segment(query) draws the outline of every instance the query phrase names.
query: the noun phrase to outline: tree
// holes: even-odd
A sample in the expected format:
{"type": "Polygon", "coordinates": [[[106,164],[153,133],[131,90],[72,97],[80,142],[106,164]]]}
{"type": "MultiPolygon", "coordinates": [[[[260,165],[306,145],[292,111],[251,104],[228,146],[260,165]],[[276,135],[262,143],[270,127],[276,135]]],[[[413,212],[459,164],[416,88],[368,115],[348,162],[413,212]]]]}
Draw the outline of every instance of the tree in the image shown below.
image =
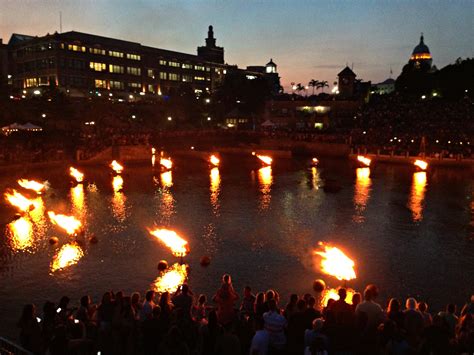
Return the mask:
{"type": "Polygon", "coordinates": [[[309,81],[308,86],[312,87],[312,95],[314,95],[315,89],[316,88],[318,88],[320,83],[318,80],[313,79],[309,81]]]}
{"type": "Polygon", "coordinates": [[[324,88],[327,87],[329,87],[328,81],[318,81],[317,86],[317,88],[321,88],[324,93],[324,88]]]}
{"type": "Polygon", "coordinates": [[[302,93],[300,92],[305,90],[305,87],[300,83],[299,82],[296,86],[296,90],[298,93],[302,93]]]}

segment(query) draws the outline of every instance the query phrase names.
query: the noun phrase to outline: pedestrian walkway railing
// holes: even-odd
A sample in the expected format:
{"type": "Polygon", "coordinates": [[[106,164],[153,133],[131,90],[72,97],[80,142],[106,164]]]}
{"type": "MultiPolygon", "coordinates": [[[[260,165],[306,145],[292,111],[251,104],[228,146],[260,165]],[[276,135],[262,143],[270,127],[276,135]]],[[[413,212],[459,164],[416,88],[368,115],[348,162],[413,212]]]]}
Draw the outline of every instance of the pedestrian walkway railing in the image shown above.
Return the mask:
{"type": "Polygon", "coordinates": [[[25,349],[11,341],[3,337],[0,337],[0,355],[33,355],[33,353],[25,349]]]}

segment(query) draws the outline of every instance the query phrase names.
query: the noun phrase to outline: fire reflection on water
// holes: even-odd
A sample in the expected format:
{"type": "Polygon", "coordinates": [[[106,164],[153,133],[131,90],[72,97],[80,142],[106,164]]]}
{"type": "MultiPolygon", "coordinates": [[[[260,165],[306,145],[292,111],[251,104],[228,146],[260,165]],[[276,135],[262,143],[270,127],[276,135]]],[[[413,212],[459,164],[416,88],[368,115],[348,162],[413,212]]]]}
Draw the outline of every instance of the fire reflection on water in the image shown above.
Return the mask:
{"type": "Polygon", "coordinates": [[[123,223],[126,219],[126,208],[125,206],[126,198],[122,190],[123,188],[123,178],[119,175],[114,176],[112,184],[114,192],[112,199],[112,211],[115,218],[118,222],[123,223]]]}
{"type": "Polygon", "coordinates": [[[413,174],[413,178],[410,196],[408,206],[412,212],[412,217],[414,222],[420,222],[423,218],[423,214],[424,200],[426,189],[427,179],[426,172],[417,172],[413,174]]]}
{"type": "Polygon", "coordinates": [[[260,210],[265,210],[269,207],[271,199],[271,188],[273,181],[272,170],[271,166],[267,166],[258,170],[258,179],[260,186],[260,190],[262,195],[260,199],[260,210]]]}
{"type": "Polygon", "coordinates": [[[362,213],[366,208],[368,200],[370,196],[371,179],[370,178],[370,168],[367,167],[363,168],[356,168],[356,182],[354,194],[354,203],[356,211],[356,214],[353,219],[357,222],[362,222],[364,219],[362,213]]]}
{"type": "Polygon", "coordinates": [[[72,207],[72,211],[73,215],[77,217],[79,219],[84,223],[86,219],[86,210],[85,197],[84,188],[83,184],[79,184],[70,189],[70,195],[72,207]]]}
{"type": "Polygon", "coordinates": [[[175,200],[171,191],[171,187],[173,186],[173,180],[172,171],[168,171],[160,174],[159,182],[155,177],[154,181],[160,187],[159,191],[160,201],[159,211],[160,221],[161,224],[169,224],[171,216],[175,213],[175,200]]]}
{"type": "Polygon", "coordinates": [[[78,262],[84,255],[84,253],[80,246],[75,243],[69,243],[71,244],[66,244],[61,247],[58,252],[54,256],[50,268],[51,272],[58,271],[78,263],[78,262]]]}
{"type": "Polygon", "coordinates": [[[213,211],[213,212],[217,217],[220,204],[219,205],[220,184],[221,180],[219,170],[216,166],[215,168],[211,169],[210,176],[210,200],[213,211]]]}
{"type": "Polygon", "coordinates": [[[9,231],[9,235],[12,248],[16,251],[21,251],[26,249],[32,246],[33,242],[33,226],[30,220],[26,217],[22,217],[12,222],[7,225],[9,231]]]}

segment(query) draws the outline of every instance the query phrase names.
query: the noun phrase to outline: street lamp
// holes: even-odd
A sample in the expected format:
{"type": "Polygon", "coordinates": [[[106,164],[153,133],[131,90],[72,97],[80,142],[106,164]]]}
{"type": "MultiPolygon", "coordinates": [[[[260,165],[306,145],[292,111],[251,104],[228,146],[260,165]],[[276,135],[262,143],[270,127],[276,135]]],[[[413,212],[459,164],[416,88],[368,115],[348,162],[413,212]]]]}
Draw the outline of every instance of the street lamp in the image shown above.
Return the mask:
{"type": "Polygon", "coordinates": [[[211,121],[211,117],[207,117],[207,121],[211,121]]]}
{"type": "Polygon", "coordinates": [[[206,98],[205,101],[206,103],[210,103],[210,99],[208,98],[206,98]]]}

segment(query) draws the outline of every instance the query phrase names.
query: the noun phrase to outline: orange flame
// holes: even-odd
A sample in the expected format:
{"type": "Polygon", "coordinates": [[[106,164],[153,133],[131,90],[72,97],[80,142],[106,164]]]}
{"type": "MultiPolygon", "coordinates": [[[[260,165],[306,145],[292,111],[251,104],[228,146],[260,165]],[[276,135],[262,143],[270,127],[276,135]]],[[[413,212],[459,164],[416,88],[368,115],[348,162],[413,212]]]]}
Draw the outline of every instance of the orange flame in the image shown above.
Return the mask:
{"type": "Polygon", "coordinates": [[[48,215],[50,219],[53,224],[57,225],[63,229],[69,234],[71,235],[75,233],[79,230],[82,225],[82,223],[74,217],[60,214],[56,214],[52,211],[48,211],[48,215]]]}
{"type": "Polygon", "coordinates": [[[322,256],[321,265],[321,270],[327,274],[335,277],[339,280],[348,280],[355,279],[356,275],[354,269],[354,262],[339,249],[336,247],[324,246],[325,251],[316,251],[315,254],[322,256]]]}
{"type": "Polygon", "coordinates": [[[110,165],[111,168],[118,174],[122,173],[123,169],[124,170],[123,166],[119,164],[116,160],[115,161],[114,159],[110,165]]]}
{"type": "Polygon", "coordinates": [[[63,269],[72,265],[77,264],[80,259],[84,256],[84,253],[78,244],[72,243],[63,245],[57,254],[53,258],[50,268],[52,272],[63,269]]]}
{"type": "MultiPolygon", "coordinates": [[[[320,303],[322,307],[328,306],[327,305],[327,303],[329,299],[339,300],[338,290],[333,288],[329,289],[326,289],[323,293],[322,299],[321,299],[320,303]]],[[[346,302],[350,304],[352,304],[352,300],[353,296],[356,291],[352,289],[348,288],[346,289],[347,293],[346,302]]]]}
{"type": "Polygon", "coordinates": [[[70,174],[74,179],[75,177],[76,182],[80,183],[83,182],[84,174],[78,170],[73,167],[70,167],[70,174]]]}
{"type": "Polygon", "coordinates": [[[32,190],[39,194],[44,190],[46,186],[45,183],[41,183],[33,180],[21,179],[20,179],[17,181],[20,186],[26,189],[32,190]]]}
{"type": "Polygon", "coordinates": [[[371,159],[360,155],[358,155],[357,158],[357,160],[363,164],[368,167],[371,163],[371,159]]]}
{"type": "Polygon", "coordinates": [[[7,192],[6,194],[5,192],[5,197],[10,204],[20,209],[21,211],[26,212],[32,210],[36,208],[40,205],[40,203],[38,199],[33,200],[29,199],[14,189],[11,194],[7,192]]]}
{"type": "Polygon", "coordinates": [[[171,169],[173,164],[170,158],[160,158],[160,165],[164,168],[168,170],[170,170],[171,169]]]}
{"type": "Polygon", "coordinates": [[[166,292],[174,293],[180,285],[181,285],[186,281],[187,277],[187,264],[180,265],[182,264],[175,263],[170,267],[160,276],[154,281],[153,287],[155,291],[161,293],[166,292]]]}
{"type": "Polygon", "coordinates": [[[214,155],[211,155],[210,158],[210,163],[216,167],[220,164],[220,159],[214,155]]]}
{"type": "Polygon", "coordinates": [[[113,179],[112,183],[114,192],[119,192],[123,187],[123,178],[120,176],[114,176],[113,179]]]}
{"type": "Polygon", "coordinates": [[[156,237],[167,246],[171,250],[172,254],[178,257],[182,257],[189,253],[189,247],[187,241],[182,238],[175,232],[170,230],[164,229],[157,229],[149,231],[152,235],[156,237]]]}
{"type": "Polygon", "coordinates": [[[416,160],[413,164],[422,170],[426,170],[428,166],[428,163],[422,160],[416,160]]]}
{"type": "Polygon", "coordinates": [[[271,157],[262,155],[256,154],[256,157],[260,159],[265,165],[271,165],[273,160],[271,157]]]}

